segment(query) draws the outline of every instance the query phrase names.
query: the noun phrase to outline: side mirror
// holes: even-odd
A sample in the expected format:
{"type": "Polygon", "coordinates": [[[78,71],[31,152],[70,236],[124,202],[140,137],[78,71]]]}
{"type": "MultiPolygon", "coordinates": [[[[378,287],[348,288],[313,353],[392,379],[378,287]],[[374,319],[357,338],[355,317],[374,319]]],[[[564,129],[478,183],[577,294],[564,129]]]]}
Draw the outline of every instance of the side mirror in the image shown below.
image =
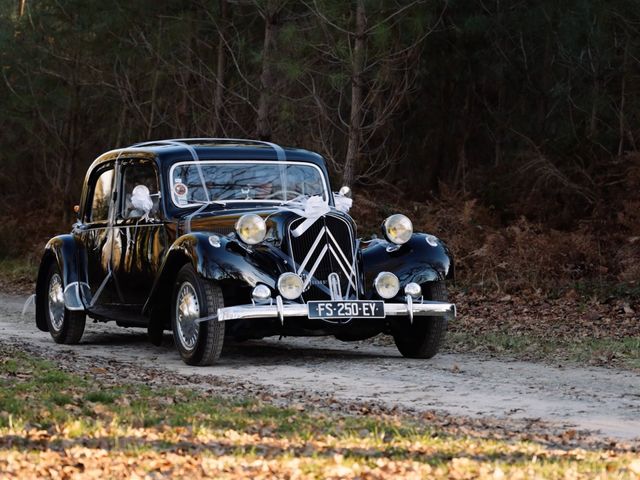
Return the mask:
{"type": "Polygon", "coordinates": [[[352,192],[349,186],[342,186],[339,191],[338,193],[342,196],[349,198],[353,197],[352,196],[352,192]]]}

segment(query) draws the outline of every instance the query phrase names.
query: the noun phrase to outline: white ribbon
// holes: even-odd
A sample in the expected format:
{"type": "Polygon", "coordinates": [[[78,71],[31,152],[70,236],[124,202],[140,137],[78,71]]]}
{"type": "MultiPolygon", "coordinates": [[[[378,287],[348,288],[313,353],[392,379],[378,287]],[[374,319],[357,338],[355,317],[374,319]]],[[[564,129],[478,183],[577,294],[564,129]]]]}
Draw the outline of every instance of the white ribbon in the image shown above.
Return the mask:
{"type": "Polygon", "coordinates": [[[149,214],[153,207],[153,200],[151,199],[149,190],[146,186],[142,185],[138,185],[132,190],[131,202],[132,206],[137,210],[142,212],[141,218],[145,220],[149,220],[149,214]]]}
{"type": "Polygon", "coordinates": [[[292,232],[293,237],[298,237],[304,233],[309,228],[321,217],[330,212],[330,207],[326,201],[320,196],[315,195],[308,198],[304,198],[297,202],[296,203],[302,208],[287,208],[291,211],[306,219],[296,228],[292,232]]]}
{"type": "Polygon", "coordinates": [[[345,196],[338,193],[334,193],[334,201],[336,209],[345,213],[348,213],[354,201],[350,198],[345,196]]]}

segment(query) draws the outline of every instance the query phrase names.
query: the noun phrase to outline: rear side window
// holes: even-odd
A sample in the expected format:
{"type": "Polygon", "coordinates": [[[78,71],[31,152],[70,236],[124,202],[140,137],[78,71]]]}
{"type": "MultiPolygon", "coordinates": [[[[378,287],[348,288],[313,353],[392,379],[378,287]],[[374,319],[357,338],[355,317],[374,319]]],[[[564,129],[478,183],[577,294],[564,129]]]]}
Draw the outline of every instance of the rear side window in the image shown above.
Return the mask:
{"type": "Polygon", "coordinates": [[[110,168],[101,172],[96,179],[92,189],[92,195],[90,211],[88,216],[89,222],[94,222],[107,221],[109,217],[109,209],[111,202],[113,192],[114,176],[114,168],[110,168]]]}

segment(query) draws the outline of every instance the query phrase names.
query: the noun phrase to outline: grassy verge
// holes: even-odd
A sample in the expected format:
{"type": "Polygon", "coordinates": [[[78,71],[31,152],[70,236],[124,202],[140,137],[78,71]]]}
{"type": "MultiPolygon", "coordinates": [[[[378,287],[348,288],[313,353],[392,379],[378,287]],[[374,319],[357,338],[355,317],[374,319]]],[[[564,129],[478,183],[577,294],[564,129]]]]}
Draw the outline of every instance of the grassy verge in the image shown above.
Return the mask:
{"type": "Polygon", "coordinates": [[[516,334],[507,331],[475,334],[460,332],[448,332],[446,340],[446,350],[454,352],[479,352],[506,355],[525,360],[536,360],[568,362],[584,365],[612,366],[634,370],[640,369],[640,337],[614,338],[593,338],[589,337],[573,339],[546,337],[541,337],[530,334],[516,334]]]}
{"type": "Polygon", "coordinates": [[[352,416],[311,409],[307,407],[280,408],[256,400],[217,398],[200,391],[176,388],[154,388],[142,385],[96,383],[95,376],[81,376],[63,371],[50,362],[32,358],[21,352],[4,348],[0,352],[0,468],[5,476],[18,478],[104,476],[111,478],[155,476],[199,477],[308,478],[381,478],[385,477],[422,478],[591,478],[598,475],[608,478],[635,478],[640,466],[633,453],[600,449],[562,449],[530,441],[513,441],[447,433],[420,420],[403,416],[352,416]]]}

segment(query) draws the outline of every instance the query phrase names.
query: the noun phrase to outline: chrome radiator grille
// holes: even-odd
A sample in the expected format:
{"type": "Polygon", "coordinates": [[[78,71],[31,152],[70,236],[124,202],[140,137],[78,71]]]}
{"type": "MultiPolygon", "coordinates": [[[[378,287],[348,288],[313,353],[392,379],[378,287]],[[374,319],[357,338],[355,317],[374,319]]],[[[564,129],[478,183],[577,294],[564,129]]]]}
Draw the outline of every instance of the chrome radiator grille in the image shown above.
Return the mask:
{"type": "Polygon", "coordinates": [[[302,223],[304,219],[294,220],[289,226],[288,235],[290,254],[295,263],[295,271],[302,276],[308,289],[304,292],[303,297],[304,301],[327,299],[331,297],[329,287],[329,277],[330,273],[336,273],[339,278],[341,292],[343,297],[349,292],[349,297],[354,299],[357,295],[357,282],[356,265],[354,261],[354,240],[351,227],[344,219],[328,215],[319,219],[301,235],[297,238],[292,235],[293,230],[302,223]]]}

